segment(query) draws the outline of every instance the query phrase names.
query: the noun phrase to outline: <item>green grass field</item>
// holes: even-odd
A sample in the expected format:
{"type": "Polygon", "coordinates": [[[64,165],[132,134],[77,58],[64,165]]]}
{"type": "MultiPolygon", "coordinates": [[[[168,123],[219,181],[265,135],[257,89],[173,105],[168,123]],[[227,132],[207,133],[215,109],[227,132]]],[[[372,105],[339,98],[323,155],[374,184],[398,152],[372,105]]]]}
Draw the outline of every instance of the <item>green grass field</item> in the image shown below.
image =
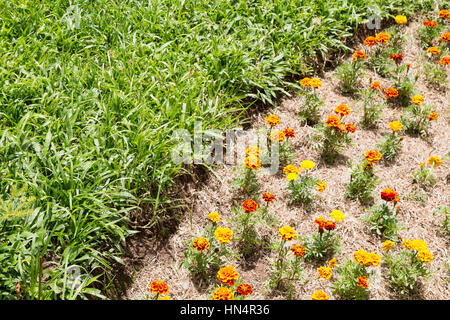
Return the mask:
{"type": "Polygon", "coordinates": [[[152,227],[163,212],[173,205],[167,194],[176,176],[189,170],[168,160],[175,142],[171,136],[176,129],[194,130],[194,121],[201,121],[204,130],[233,128],[242,120],[241,113],[256,101],[270,104],[292,86],[295,74],[314,74],[313,65],[334,51],[347,49],[346,42],[352,39],[354,32],[370,15],[368,7],[376,4],[383,19],[399,12],[409,14],[431,8],[432,1],[295,0],[237,1],[166,0],[154,1],[63,1],[11,0],[0,3],[0,299],[67,299],[105,297],[105,286],[113,274],[112,262],[121,262],[122,245],[133,228],[128,214],[146,205],[145,219],[152,227]],[[81,283],[73,286],[73,265],[80,269],[81,283]],[[20,284],[20,294],[15,291],[20,284]]]}

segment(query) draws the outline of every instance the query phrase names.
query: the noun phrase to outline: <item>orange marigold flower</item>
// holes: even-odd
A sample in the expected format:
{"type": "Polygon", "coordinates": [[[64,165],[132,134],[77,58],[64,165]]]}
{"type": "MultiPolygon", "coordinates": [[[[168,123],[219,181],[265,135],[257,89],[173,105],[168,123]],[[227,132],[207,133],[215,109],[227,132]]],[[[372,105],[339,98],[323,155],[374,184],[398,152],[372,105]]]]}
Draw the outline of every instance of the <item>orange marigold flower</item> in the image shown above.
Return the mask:
{"type": "Polygon", "coordinates": [[[392,88],[388,88],[386,89],[385,89],[384,93],[387,98],[397,98],[399,94],[397,90],[398,89],[392,88]]]}
{"type": "Polygon", "coordinates": [[[277,116],[272,114],[272,115],[267,116],[265,119],[266,123],[270,126],[273,127],[279,124],[280,122],[280,118],[277,116]]]}
{"type": "Polygon", "coordinates": [[[403,55],[398,53],[394,54],[392,54],[391,53],[390,58],[396,62],[401,62],[403,59],[403,55]]]}
{"type": "Polygon", "coordinates": [[[438,118],[438,114],[433,112],[434,113],[432,113],[428,116],[428,120],[430,121],[435,120],[438,118]]]}
{"type": "Polygon", "coordinates": [[[364,40],[364,44],[369,47],[373,46],[377,44],[377,42],[376,38],[372,36],[369,36],[364,40]]]}
{"type": "Polygon", "coordinates": [[[306,252],[306,248],[300,245],[294,245],[290,250],[296,257],[301,258],[306,252]]]}
{"type": "Polygon", "coordinates": [[[373,89],[377,89],[382,90],[380,81],[375,81],[371,83],[370,88],[373,89]]]}
{"type": "Polygon", "coordinates": [[[282,132],[285,134],[286,138],[291,138],[295,137],[295,133],[294,129],[288,128],[287,128],[282,132]]]}
{"type": "Polygon", "coordinates": [[[328,267],[320,267],[316,270],[318,270],[319,276],[320,277],[325,279],[328,280],[331,278],[332,274],[332,269],[328,267]]]}
{"type": "Polygon", "coordinates": [[[295,166],[291,164],[288,165],[283,168],[283,172],[284,174],[295,173],[299,173],[300,171],[300,169],[295,166]]]}
{"type": "Polygon", "coordinates": [[[222,221],[220,219],[220,214],[219,216],[218,212],[210,212],[212,213],[208,214],[208,218],[213,222],[218,222],[222,221]]]}
{"type": "Polygon", "coordinates": [[[244,159],[245,166],[250,169],[257,169],[261,167],[261,163],[260,158],[255,155],[250,155],[244,159]]]}
{"type": "Polygon", "coordinates": [[[207,250],[210,246],[210,245],[209,241],[205,238],[196,238],[193,242],[192,247],[196,249],[200,252],[207,250]]]}
{"type": "Polygon", "coordinates": [[[327,220],[325,224],[325,229],[329,231],[331,231],[335,229],[336,227],[336,225],[334,221],[328,220],[327,220]]]}
{"type": "Polygon", "coordinates": [[[398,198],[398,193],[395,191],[389,188],[385,188],[381,193],[381,199],[382,199],[388,202],[393,201],[397,196],[398,198]]]}
{"type": "Polygon", "coordinates": [[[315,219],[314,223],[318,224],[319,228],[323,229],[324,228],[325,228],[327,221],[324,217],[320,216],[319,217],[315,219]]]}
{"type": "Polygon", "coordinates": [[[242,209],[243,209],[245,213],[250,213],[258,209],[258,205],[255,201],[250,199],[251,200],[246,200],[243,202],[242,209]]]}
{"type": "Polygon", "coordinates": [[[376,163],[381,159],[382,155],[381,153],[375,150],[370,150],[365,152],[365,159],[370,163],[376,163]]]}
{"type": "Polygon", "coordinates": [[[283,131],[275,130],[270,135],[270,137],[269,137],[272,142],[281,142],[285,139],[285,135],[283,131]]]}
{"type": "Polygon", "coordinates": [[[234,295],[231,289],[224,287],[220,287],[216,289],[213,294],[213,300],[234,300],[234,295]]]}
{"type": "Polygon", "coordinates": [[[446,56],[442,57],[440,60],[440,64],[442,65],[446,65],[444,66],[450,65],[450,57],[446,56]]]}
{"type": "Polygon", "coordinates": [[[440,52],[439,48],[435,47],[431,47],[427,49],[427,53],[434,55],[438,55],[440,52]]]}
{"type": "Polygon", "coordinates": [[[356,128],[357,130],[356,126],[353,126],[355,125],[348,123],[350,124],[346,124],[345,126],[347,131],[352,133],[356,132],[356,128]]]}
{"type": "Polygon", "coordinates": [[[313,301],[314,300],[329,300],[329,296],[323,291],[321,290],[317,290],[319,291],[314,292],[311,297],[313,301]]]}
{"type": "Polygon", "coordinates": [[[246,156],[250,156],[251,155],[259,157],[260,155],[260,150],[258,146],[252,145],[247,148],[245,152],[246,156]]]}
{"type": "Polygon", "coordinates": [[[340,124],[341,121],[340,120],[337,116],[332,115],[327,118],[326,123],[327,126],[336,127],[340,124]]]}
{"type": "Polygon", "coordinates": [[[441,10],[440,9],[439,16],[439,17],[444,18],[450,18],[450,11],[449,11],[445,9],[441,10]]]}
{"type": "Polygon", "coordinates": [[[339,104],[334,110],[335,113],[340,115],[342,116],[340,117],[345,116],[350,114],[350,108],[344,104],[339,104]]]}
{"type": "Polygon", "coordinates": [[[359,50],[358,50],[354,52],[352,56],[353,57],[353,61],[356,61],[366,59],[366,55],[363,51],[359,50]]]}
{"type": "Polygon", "coordinates": [[[369,287],[369,281],[367,277],[362,276],[357,278],[357,283],[358,281],[357,285],[366,289],[369,287]]]}
{"type": "Polygon", "coordinates": [[[331,269],[337,265],[337,260],[335,257],[331,259],[328,264],[330,269],[331,269]]]}
{"type": "Polygon", "coordinates": [[[215,231],[215,236],[218,241],[223,244],[227,243],[231,241],[233,237],[233,232],[231,229],[227,228],[218,227],[215,231]]]}
{"type": "Polygon", "coordinates": [[[158,280],[151,282],[149,290],[152,293],[157,294],[164,295],[168,294],[169,290],[169,288],[167,284],[163,281],[156,281],[158,280]]]}
{"type": "Polygon", "coordinates": [[[236,291],[238,295],[249,295],[253,294],[253,287],[249,284],[244,283],[237,286],[236,291]]]}
{"type": "Polygon", "coordinates": [[[232,265],[229,265],[225,267],[218,270],[217,277],[222,284],[226,284],[230,286],[234,286],[235,281],[239,276],[235,269],[232,265]]]}
{"type": "Polygon", "coordinates": [[[442,34],[439,40],[442,41],[450,42],[450,32],[446,32],[442,34]]]}
{"type": "Polygon", "coordinates": [[[267,193],[263,193],[262,197],[265,202],[268,203],[272,202],[275,198],[275,196],[273,194],[269,193],[265,192],[267,193]]]}
{"type": "Polygon", "coordinates": [[[303,78],[300,82],[300,84],[304,87],[309,87],[310,85],[310,83],[311,79],[306,77],[307,78],[303,78]]]}
{"type": "Polygon", "coordinates": [[[292,240],[296,238],[297,236],[296,232],[292,227],[288,226],[283,226],[283,227],[279,229],[279,235],[282,239],[283,240],[292,240]]]}
{"type": "Polygon", "coordinates": [[[319,180],[317,184],[317,191],[322,192],[327,188],[327,184],[324,181],[320,180],[319,180]]]}
{"type": "Polygon", "coordinates": [[[376,39],[378,43],[385,43],[390,40],[390,35],[386,33],[382,32],[376,35],[376,39]]]}

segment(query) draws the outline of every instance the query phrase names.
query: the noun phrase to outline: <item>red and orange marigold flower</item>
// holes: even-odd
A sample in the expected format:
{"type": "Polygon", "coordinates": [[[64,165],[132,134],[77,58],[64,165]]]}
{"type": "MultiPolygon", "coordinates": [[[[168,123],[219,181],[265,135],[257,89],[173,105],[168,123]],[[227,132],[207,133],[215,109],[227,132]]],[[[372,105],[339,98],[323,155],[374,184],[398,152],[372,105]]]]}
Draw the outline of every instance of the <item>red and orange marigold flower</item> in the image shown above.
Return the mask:
{"type": "Polygon", "coordinates": [[[348,106],[344,104],[339,104],[334,110],[335,113],[340,115],[342,117],[350,114],[350,108],[348,106]]]}
{"type": "Polygon", "coordinates": [[[159,281],[158,280],[151,282],[149,289],[150,292],[155,294],[164,295],[168,294],[169,290],[169,288],[167,284],[163,281],[159,281]]]}
{"type": "Polygon", "coordinates": [[[428,117],[428,120],[431,121],[436,120],[438,118],[438,114],[433,112],[434,113],[430,113],[428,117]]]}
{"type": "Polygon", "coordinates": [[[209,241],[205,238],[199,237],[201,238],[198,238],[194,239],[192,246],[195,249],[200,252],[207,250],[210,246],[210,245],[209,241]]]}
{"type": "Polygon", "coordinates": [[[243,283],[239,285],[238,285],[236,289],[236,292],[237,294],[242,296],[249,295],[253,294],[253,287],[249,284],[243,283]]]}
{"type": "Polygon", "coordinates": [[[403,55],[399,53],[395,53],[397,54],[391,54],[390,57],[392,60],[398,63],[402,61],[403,59],[403,55]]]}
{"type": "Polygon", "coordinates": [[[367,289],[369,286],[369,281],[367,277],[362,276],[357,278],[357,285],[363,288],[367,289]]]}
{"type": "Polygon", "coordinates": [[[234,295],[231,289],[230,289],[226,287],[220,287],[216,289],[213,294],[213,300],[234,300],[234,295]]]}
{"type": "Polygon", "coordinates": [[[440,52],[439,48],[432,46],[434,47],[431,47],[427,49],[427,53],[434,55],[439,55],[440,53],[440,52]]]}
{"type": "Polygon", "coordinates": [[[377,42],[382,44],[387,42],[388,40],[389,42],[390,36],[390,35],[384,32],[383,32],[376,34],[376,38],[377,42]]]}
{"type": "Polygon", "coordinates": [[[423,25],[427,26],[428,27],[433,28],[437,26],[437,22],[426,19],[426,20],[423,21],[423,25]]]}
{"type": "Polygon", "coordinates": [[[295,137],[295,133],[294,129],[288,128],[286,128],[283,132],[286,138],[291,138],[295,137]]]}
{"type": "Polygon", "coordinates": [[[290,250],[296,257],[301,258],[306,252],[306,248],[300,245],[294,245],[290,250]]]}
{"type": "Polygon", "coordinates": [[[348,123],[350,124],[346,124],[345,126],[346,130],[347,131],[351,133],[357,132],[355,131],[357,130],[356,126],[353,126],[355,125],[348,123]]]}
{"type": "Polygon", "coordinates": [[[374,90],[377,89],[382,90],[381,84],[380,81],[374,81],[370,84],[370,88],[374,90]]]}
{"type": "Polygon", "coordinates": [[[446,32],[442,34],[439,40],[442,41],[450,42],[450,32],[446,32]]]}
{"type": "Polygon", "coordinates": [[[329,280],[331,278],[332,274],[332,269],[328,267],[320,267],[317,269],[319,276],[319,277],[323,278],[327,280],[329,280]]]}
{"type": "Polygon", "coordinates": [[[381,199],[382,199],[388,202],[393,201],[397,199],[398,199],[398,194],[396,191],[389,188],[385,188],[381,193],[381,199]]]}
{"type": "Polygon", "coordinates": [[[385,96],[388,98],[397,98],[399,95],[398,90],[394,88],[386,88],[384,92],[385,96]]]}
{"type": "Polygon", "coordinates": [[[377,40],[376,38],[372,36],[368,36],[364,41],[364,43],[366,46],[371,47],[377,44],[377,40]]]}
{"type": "Polygon", "coordinates": [[[439,16],[440,17],[444,19],[449,18],[450,18],[450,11],[445,9],[441,10],[440,9],[439,16]]]}
{"type": "Polygon", "coordinates": [[[265,202],[268,203],[272,202],[275,198],[275,196],[273,194],[266,192],[262,194],[262,197],[265,202]]]}
{"type": "Polygon", "coordinates": [[[250,199],[251,200],[245,200],[243,203],[242,208],[245,213],[250,213],[258,209],[258,205],[255,201],[250,199]]]}
{"type": "Polygon", "coordinates": [[[440,64],[445,66],[450,65],[450,57],[446,56],[442,57],[440,60],[440,64]]]}

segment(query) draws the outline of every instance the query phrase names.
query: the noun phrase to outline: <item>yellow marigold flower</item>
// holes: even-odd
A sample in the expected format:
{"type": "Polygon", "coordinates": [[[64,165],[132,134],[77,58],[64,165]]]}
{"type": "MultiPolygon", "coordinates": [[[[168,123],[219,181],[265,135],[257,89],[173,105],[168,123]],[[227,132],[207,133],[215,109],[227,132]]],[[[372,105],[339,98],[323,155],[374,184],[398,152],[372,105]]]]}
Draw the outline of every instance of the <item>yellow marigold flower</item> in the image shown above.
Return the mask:
{"type": "Polygon", "coordinates": [[[407,17],[403,15],[397,15],[395,18],[395,22],[398,24],[406,24],[407,22],[407,17]]]}
{"type": "Polygon", "coordinates": [[[318,270],[319,277],[323,278],[327,280],[329,280],[331,278],[332,274],[332,269],[328,267],[320,267],[316,270],[318,270]]]}
{"type": "Polygon", "coordinates": [[[259,158],[255,155],[250,155],[244,159],[245,165],[247,168],[252,169],[257,169],[261,167],[261,162],[259,158]]]}
{"type": "Polygon", "coordinates": [[[404,246],[409,250],[421,251],[422,250],[427,249],[427,243],[420,239],[411,240],[405,239],[403,243],[404,246]]]}
{"type": "Polygon", "coordinates": [[[424,97],[421,95],[416,95],[412,97],[411,100],[413,104],[419,105],[424,102],[424,97]]]}
{"type": "Polygon", "coordinates": [[[296,238],[297,236],[296,232],[292,227],[288,226],[284,226],[279,229],[279,236],[284,240],[292,240],[296,238]]]}
{"type": "Polygon", "coordinates": [[[337,265],[337,260],[335,257],[333,258],[329,261],[329,268],[331,269],[337,265]]]}
{"type": "Polygon", "coordinates": [[[285,139],[285,135],[283,131],[276,130],[272,132],[269,137],[272,142],[281,142],[285,139]]]}
{"type": "Polygon", "coordinates": [[[210,246],[209,241],[205,238],[196,238],[193,242],[192,247],[196,249],[200,252],[207,250],[210,246]]]}
{"type": "Polygon", "coordinates": [[[246,156],[251,156],[249,155],[258,156],[259,158],[260,154],[260,150],[258,146],[252,145],[247,148],[245,152],[246,156]]]}
{"type": "Polygon", "coordinates": [[[310,170],[310,169],[314,168],[315,164],[314,162],[309,160],[306,160],[301,162],[300,167],[306,170],[310,170]]]}
{"type": "Polygon", "coordinates": [[[429,250],[427,249],[420,249],[422,250],[418,251],[418,255],[417,256],[419,260],[424,262],[428,263],[433,260],[433,256],[429,250]]]}
{"type": "Polygon", "coordinates": [[[234,300],[234,295],[232,290],[228,288],[224,287],[220,287],[216,289],[213,294],[213,300],[234,300]]]}
{"type": "Polygon", "coordinates": [[[389,128],[393,130],[391,131],[398,132],[396,131],[402,130],[403,127],[401,122],[397,121],[394,121],[389,123],[389,128]]]}
{"type": "Polygon", "coordinates": [[[217,277],[222,284],[226,284],[230,286],[234,286],[235,281],[239,276],[235,269],[232,265],[229,265],[225,267],[218,270],[217,277]]]}
{"type": "Polygon", "coordinates": [[[386,240],[382,245],[382,250],[385,251],[390,250],[394,245],[395,247],[395,243],[389,240],[386,240]]]}
{"type": "Polygon", "coordinates": [[[312,78],[311,80],[310,78],[309,85],[315,88],[321,87],[322,86],[322,82],[318,79],[316,78],[312,78]]]}
{"type": "Polygon", "coordinates": [[[215,231],[215,236],[218,241],[223,244],[229,243],[232,240],[233,236],[233,232],[231,229],[227,228],[218,227],[215,231]]]}
{"type": "Polygon", "coordinates": [[[169,288],[167,284],[163,281],[159,281],[157,280],[151,282],[149,290],[150,292],[155,294],[164,295],[168,294],[169,290],[169,288]]]}
{"type": "Polygon", "coordinates": [[[429,165],[433,165],[434,168],[435,166],[435,168],[441,165],[442,163],[441,159],[437,156],[433,156],[429,158],[427,162],[428,162],[429,165]]]}
{"type": "Polygon", "coordinates": [[[427,53],[434,55],[438,55],[440,52],[440,50],[436,47],[432,46],[434,47],[431,47],[427,49],[427,53]]]}
{"type": "Polygon", "coordinates": [[[428,116],[428,120],[431,121],[436,120],[438,118],[438,114],[433,112],[434,113],[432,113],[428,116]]]}
{"type": "Polygon", "coordinates": [[[366,266],[376,266],[381,262],[381,258],[382,257],[377,254],[373,253],[369,253],[364,250],[359,250],[355,252],[354,253],[354,260],[360,264],[366,266]]]}
{"type": "Polygon", "coordinates": [[[323,291],[321,290],[317,290],[319,291],[314,292],[311,297],[313,301],[314,300],[329,300],[329,296],[323,291]]]}
{"type": "Polygon", "coordinates": [[[273,127],[279,124],[280,122],[280,118],[277,116],[272,114],[272,115],[267,116],[265,119],[266,123],[270,126],[273,127]]]}
{"type": "Polygon", "coordinates": [[[300,82],[300,84],[304,87],[309,87],[310,85],[310,83],[311,79],[306,77],[307,78],[303,78],[300,82]]]}
{"type": "Polygon", "coordinates": [[[283,168],[283,172],[284,174],[293,173],[299,173],[301,170],[295,166],[291,164],[288,165],[283,168]]]}
{"type": "Polygon", "coordinates": [[[330,215],[332,219],[336,221],[337,222],[344,221],[346,217],[345,216],[343,212],[339,210],[333,210],[330,215]]]}
{"type": "Polygon", "coordinates": [[[286,177],[287,180],[290,181],[296,180],[298,177],[299,176],[295,173],[288,173],[286,177]]]}
{"type": "Polygon", "coordinates": [[[156,299],[159,300],[170,300],[170,297],[166,295],[167,296],[160,296],[156,299]]]}
{"type": "Polygon", "coordinates": [[[210,212],[212,213],[208,214],[208,218],[213,222],[218,222],[222,221],[220,219],[220,214],[219,216],[218,212],[210,212]]]}
{"type": "Polygon", "coordinates": [[[317,191],[322,192],[327,188],[327,184],[324,181],[320,180],[319,180],[317,184],[317,191]]]}

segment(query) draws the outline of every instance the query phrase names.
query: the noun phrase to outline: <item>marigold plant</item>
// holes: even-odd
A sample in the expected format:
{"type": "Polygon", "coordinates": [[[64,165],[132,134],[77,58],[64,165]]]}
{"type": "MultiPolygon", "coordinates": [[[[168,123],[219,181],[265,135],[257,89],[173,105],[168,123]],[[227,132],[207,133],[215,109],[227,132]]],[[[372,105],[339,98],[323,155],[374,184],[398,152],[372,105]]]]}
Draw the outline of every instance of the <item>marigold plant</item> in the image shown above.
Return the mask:
{"type": "Polygon", "coordinates": [[[299,92],[303,99],[303,102],[298,112],[299,116],[299,120],[301,123],[305,123],[309,125],[314,125],[318,123],[320,119],[320,113],[319,108],[323,105],[323,101],[320,97],[316,89],[322,86],[322,84],[320,80],[316,78],[305,78],[300,81],[301,86],[300,92],[299,92]]]}

